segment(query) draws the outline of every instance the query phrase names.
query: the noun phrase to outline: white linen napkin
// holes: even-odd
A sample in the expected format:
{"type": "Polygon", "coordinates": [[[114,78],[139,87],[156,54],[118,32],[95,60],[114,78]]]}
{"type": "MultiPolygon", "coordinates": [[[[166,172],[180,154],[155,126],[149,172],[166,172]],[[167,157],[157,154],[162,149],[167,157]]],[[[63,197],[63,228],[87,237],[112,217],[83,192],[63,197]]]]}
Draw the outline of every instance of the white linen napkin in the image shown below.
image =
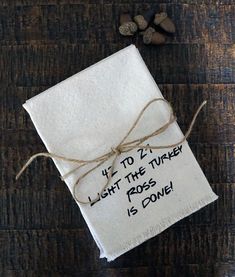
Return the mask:
{"type": "MultiPolygon", "coordinates": [[[[152,99],[163,96],[153,79],[135,46],[131,45],[78,73],[27,101],[23,106],[28,112],[48,152],[76,159],[92,159],[107,152],[113,147],[117,146],[129,129],[146,103],[152,99]]],[[[210,187],[187,143],[187,141],[173,149],[151,150],[140,150],[136,149],[119,156],[111,182],[99,201],[92,205],[78,204],[93,236],[100,250],[100,257],[105,257],[110,261],[163,231],[171,225],[217,199],[210,187]]],[[[136,128],[127,140],[138,138],[143,136],[163,125],[169,119],[169,107],[164,103],[155,103],[146,112],[136,128]]],[[[77,189],[76,194],[81,200],[95,199],[107,179],[106,174],[113,160],[109,160],[102,167],[97,169],[82,180],[77,189]]],[[[163,133],[146,141],[151,145],[163,145],[176,143],[184,136],[175,122],[163,133]]],[[[74,163],[53,159],[61,175],[76,167],[74,163]]],[[[82,168],[64,180],[71,192],[76,179],[88,168],[82,168]]]]}

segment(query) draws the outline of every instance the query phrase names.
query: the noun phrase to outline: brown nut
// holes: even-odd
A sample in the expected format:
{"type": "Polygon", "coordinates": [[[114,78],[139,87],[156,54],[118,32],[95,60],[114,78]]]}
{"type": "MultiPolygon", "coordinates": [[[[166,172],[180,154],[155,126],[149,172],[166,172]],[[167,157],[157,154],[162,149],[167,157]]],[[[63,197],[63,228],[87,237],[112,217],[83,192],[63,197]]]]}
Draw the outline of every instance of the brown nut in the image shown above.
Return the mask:
{"type": "Polygon", "coordinates": [[[154,32],[156,33],[153,33],[151,41],[151,44],[156,45],[160,45],[165,43],[165,36],[162,34],[158,32],[154,32]]]}
{"type": "Polygon", "coordinates": [[[151,27],[147,28],[144,32],[140,33],[143,34],[143,42],[146,44],[150,44],[152,39],[152,35],[155,31],[156,32],[154,28],[151,27]]]}
{"type": "Polygon", "coordinates": [[[147,28],[148,24],[148,23],[145,19],[143,15],[138,15],[134,17],[134,20],[140,30],[145,30],[147,28]]]}
{"type": "Polygon", "coordinates": [[[161,22],[167,18],[167,13],[163,12],[159,13],[157,13],[155,14],[154,23],[155,25],[159,25],[161,22]]]}
{"type": "Polygon", "coordinates": [[[136,34],[137,28],[138,30],[136,23],[132,21],[131,17],[128,13],[124,13],[120,15],[120,24],[119,31],[121,35],[126,36],[132,36],[135,32],[136,34]]]}
{"type": "Polygon", "coordinates": [[[143,33],[143,41],[145,44],[149,44],[158,45],[163,44],[165,43],[165,39],[164,35],[163,35],[160,33],[156,32],[154,28],[150,27],[143,33]]]}
{"type": "Polygon", "coordinates": [[[134,21],[135,21],[137,25],[140,30],[145,30],[148,26],[150,22],[154,17],[156,10],[157,9],[151,9],[147,10],[143,15],[138,15],[134,17],[134,21]]]}
{"type": "Polygon", "coordinates": [[[161,12],[163,13],[159,13],[155,15],[154,23],[155,25],[159,25],[162,29],[169,33],[175,33],[175,26],[173,22],[167,15],[165,12],[161,12]]]}

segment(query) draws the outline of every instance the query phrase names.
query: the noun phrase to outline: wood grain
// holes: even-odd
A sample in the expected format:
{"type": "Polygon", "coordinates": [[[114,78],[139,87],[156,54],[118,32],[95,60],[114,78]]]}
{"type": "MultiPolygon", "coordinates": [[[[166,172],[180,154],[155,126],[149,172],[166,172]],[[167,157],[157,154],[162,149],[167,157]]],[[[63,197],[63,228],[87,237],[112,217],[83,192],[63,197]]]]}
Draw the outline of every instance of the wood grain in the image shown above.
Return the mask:
{"type": "Polygon", "coordinates": [[[0,164],[1,172],[0,195],[0,276],[53,276],[158,276],[162,277],[235,276],[235,67],[235,6],[233,0],[161,0],[156,2],[149,0],[104,0],[99,2],[94,0],[0,0],[0,145],[1,155],[0,164]],[[60,181],[57,170],[51,161],[39,160],[32,164],[23,177],[16,184],[14,177],[22,164],[31,154],[45,149],[22,105],[25,101],[70,76],[130,44],[134,43],[139,49],[149,69],[164,95],[173,105],[180,127],[185,131],[196,108],[204,98],[209,102],[200,115],[189,141],[191,148],[210,183],[213,189],[219,196],[219,200],[196,213],[180,221],[159,235],[127,253],[111,263],[99,259],[99,252],[79,210],[64,183],[60,181]],[[134,14],[153,6],[157,7],[160,11],[167,11],[176,24],[177,30],[175,36],[169,37],[166,45],[159,47],[143,45],[141,37],[123,38],[117,32],[120,11],[127,8],[134,14]]]}
{"type": "MultiPolygon", "coordinates": [[[[118,21],[120,10],[128,7],[134,14],[140,13],[145,9],[152,7],[154,4],[147,3],[143,4],[141,0],[128,4],[107,1],[102,4],[97,4],[95,0],[94,3],[86,4],[82,3],[74,5],[64,3],[59,5],[53,3],[49,5],[33,5],[14,6],[8,7],[4,6],[0,6],[1,23],[0,26],[0,45],[39,44],[51,44],[60,42],[73,43],[108,43],[119,43],[123,42],[123,38],[117,33],[118,21]],[[42,19],[47,17],[47,21],[42,19]]],[[[167,11],[170,16],[174,19],[177,27],[177,31],[175,36],[167,41],[170,44],[189,43],[202,44],[206,42],[212,43],[233,44],[232,32],[234,27],[232,22],[234,15],[234,5],[223,5],[211,4],[210,8],[206,8],[204,4],[192,4],[190,5],[178,3],[172,4],[158,3],[154,5],[157,9],[167,11]],[[189,20],[194,24],[188,24],[189,20]]]]}
{"type": "MultiPolygon", "coordinates": [[[[100,43],[94,44],[74,44],[32,45],[0,46],[0,57],[1,61],[0,68],[0,81],[8,87],[13,84],[21,87],[44,86],[51,86],[92,64],[128,45],[125,40],[120,44],[112,43],[104,44],[100,43]],[[66,55],[67,59],[63,60],[66,55]]],[[[154,46],[138,46],[141,53],[157,83],[179,84],[192,83],[202,83],[227,84],[232,83],[235,75],[235,62],[231,45],[221,44],[170,44],[163,47],[159,47],[157,52],[154,46]],[[199,56],[201,61],[199,63],[199,56]]]]}

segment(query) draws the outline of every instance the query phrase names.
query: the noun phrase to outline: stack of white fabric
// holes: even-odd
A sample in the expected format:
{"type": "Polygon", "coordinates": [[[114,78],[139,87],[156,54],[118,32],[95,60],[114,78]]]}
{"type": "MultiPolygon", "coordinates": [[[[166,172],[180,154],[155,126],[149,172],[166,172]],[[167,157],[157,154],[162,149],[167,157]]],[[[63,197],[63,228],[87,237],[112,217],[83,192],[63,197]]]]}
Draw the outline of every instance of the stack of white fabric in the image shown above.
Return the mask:
{"type": "MultiPolygon", "coordinates": [[[[28,112],[48,152],[76,159],[92,159],[109,151],[113,147],[117,146],[130,128],[141,110],[147,102],[155,98],[163,97],[135,46],[131,45],[34,97],[27,101],[23,106],[28,112]]],[[[109,185],[98,202],[93,205],[78,204],[100,251],[100,257],[105,257],[110,261],[163,231],[171,225],[217,199],[210,187],[187,143],[187,141],[174,149],[150,150],[139,151],[135,149],[119,156],[115,168],[116,174],[114,174],[109,185]]],[[[164,103],[156,103],[148,109],[128,140],[141,137],[163,125],[169,119],[169,107],[164,103]]],[[[112,159],[81,180],[75,194],[82,200],[94,199],[99,193],[107,179],[106,175],[112,159]]],[[[146,141],[151,145],[163,145],[176,143],[184,136],[175,122],[163,133],[146,141]]],[[[61,175],[65,174],[78,164],[53,159],[61,175]]],[[[78,177],[88,169],[86,167],[72,173],[65,181],[71,192],[78,177]]]]}

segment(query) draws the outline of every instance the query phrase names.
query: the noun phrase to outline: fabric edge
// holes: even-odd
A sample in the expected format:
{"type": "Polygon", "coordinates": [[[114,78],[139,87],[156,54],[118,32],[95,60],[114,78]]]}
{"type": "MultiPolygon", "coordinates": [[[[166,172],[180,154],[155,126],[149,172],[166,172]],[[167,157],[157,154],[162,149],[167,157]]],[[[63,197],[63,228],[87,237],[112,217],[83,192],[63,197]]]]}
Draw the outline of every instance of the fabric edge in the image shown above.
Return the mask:
{"type": "Polygon", "coordinates": [[[107,261],[110,262],[114,260],[125,253],[138,246],[149,239],[154,237],[162,232],[168,228],[175,223],[188,216],[192,214],[206,206],[215,201],[219,198],[218,197],[213,191],[210,194],[199,200],[191,204],[190,202],[184,209],[183,209],[176,214],[172,214],[171,216],[164,219],[159,223],[150,227],[140,235],[132,239],[131,241],[127,242],[121,246],[112,253],[102,253],[103,255],[99,257],[102,258],[107,258],[107,261]]]}

